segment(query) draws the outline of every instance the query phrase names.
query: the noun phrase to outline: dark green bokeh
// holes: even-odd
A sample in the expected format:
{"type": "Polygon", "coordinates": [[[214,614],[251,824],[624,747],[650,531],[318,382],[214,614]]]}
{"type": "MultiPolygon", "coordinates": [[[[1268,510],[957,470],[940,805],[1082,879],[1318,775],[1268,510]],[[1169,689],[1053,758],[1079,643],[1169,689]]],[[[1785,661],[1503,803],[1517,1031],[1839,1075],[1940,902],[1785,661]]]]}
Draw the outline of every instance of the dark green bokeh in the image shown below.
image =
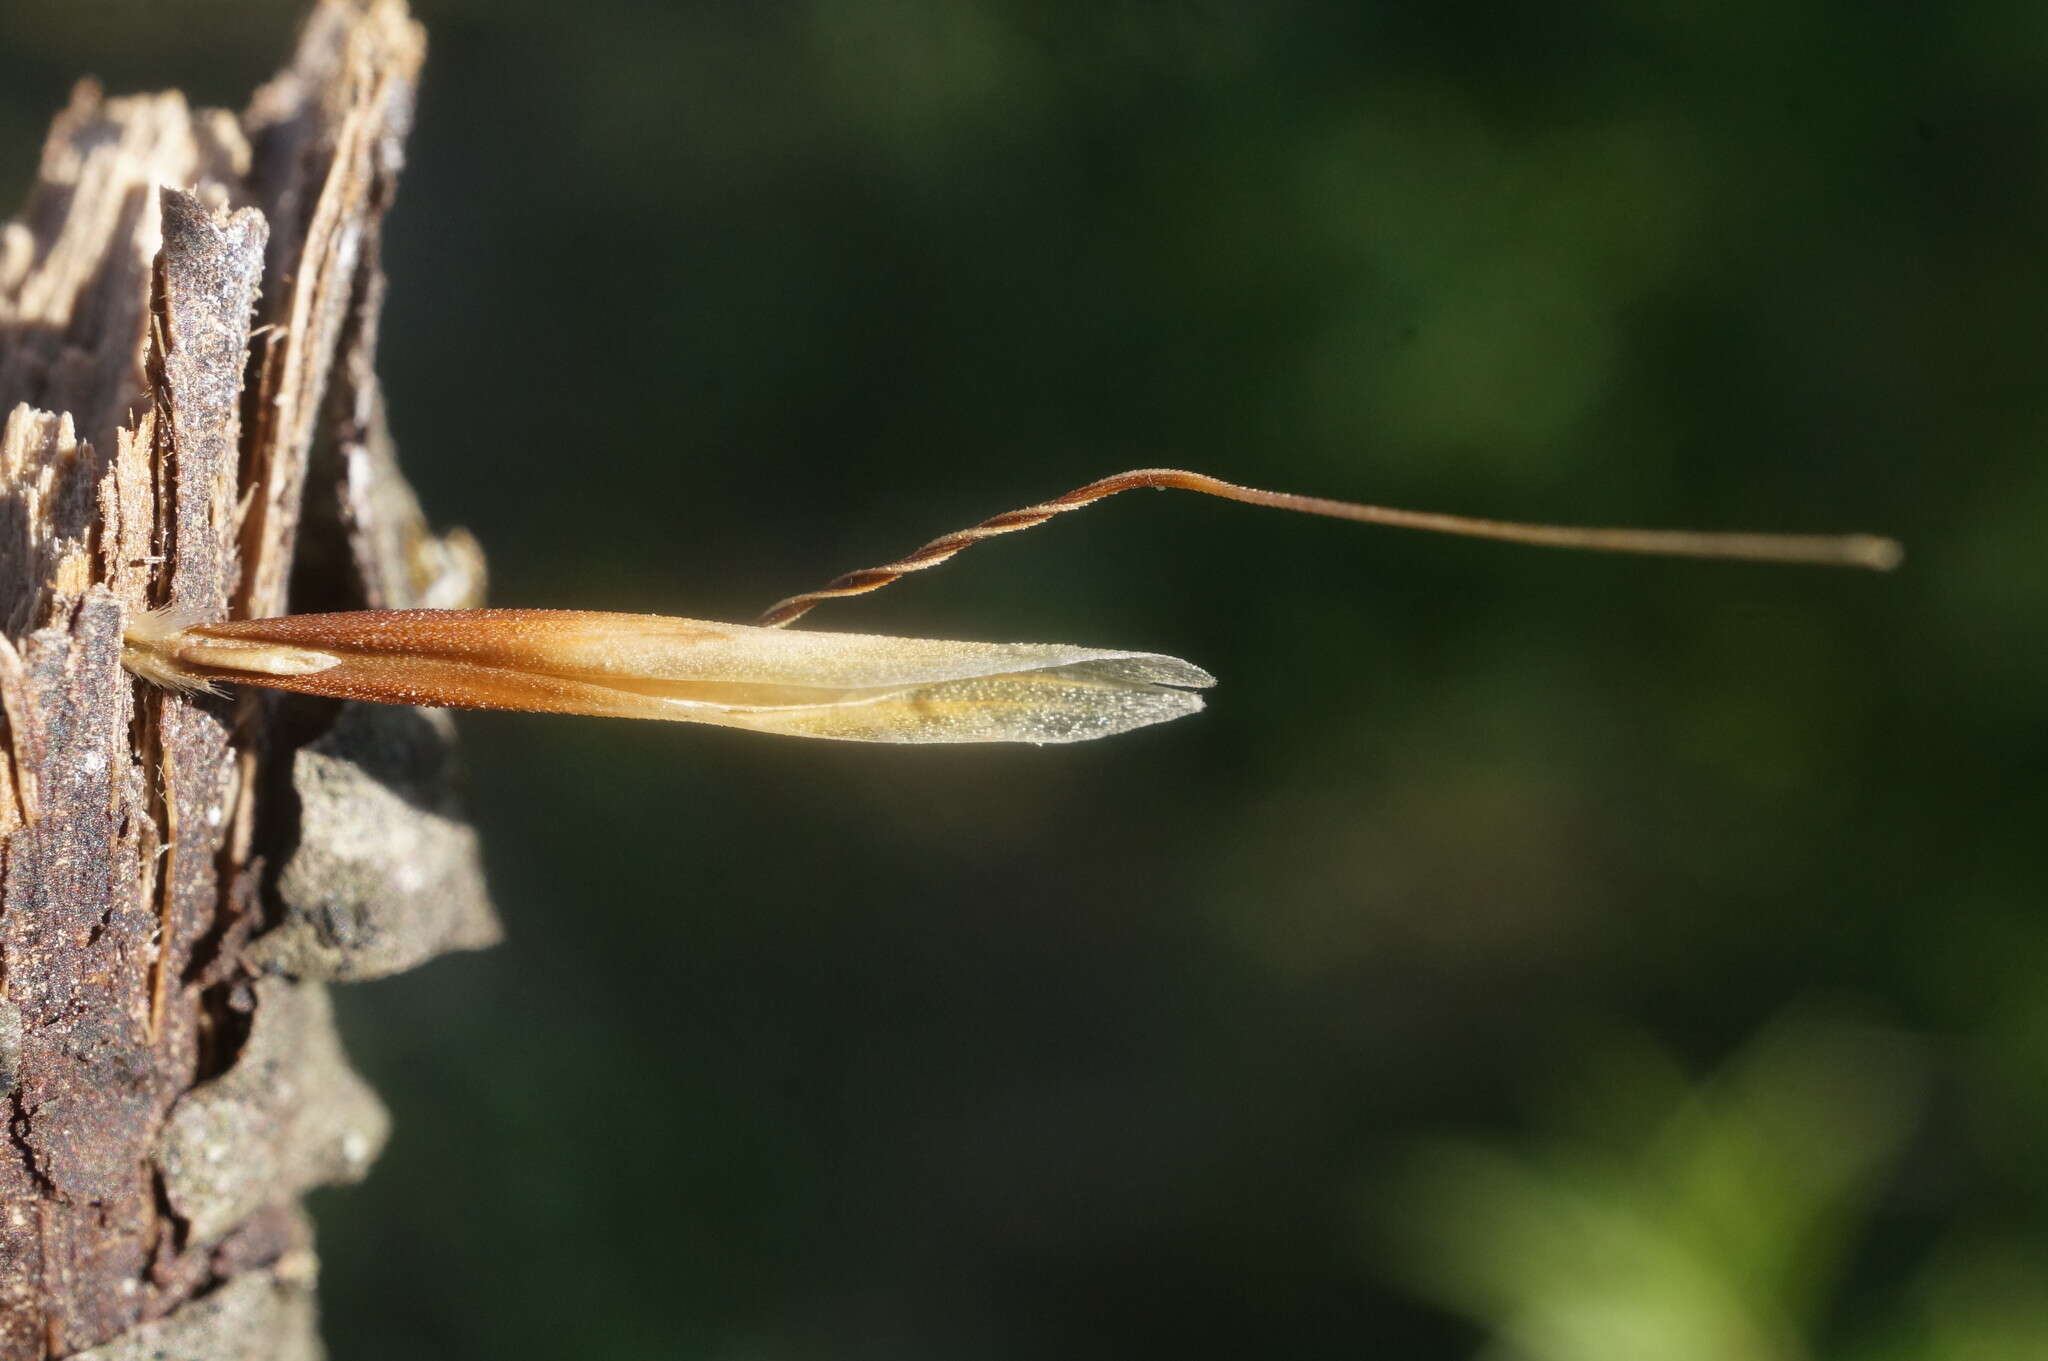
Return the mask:
{"type": "MultiPolygon", "coordinates": [[[[775,597],[1125,465],[1174,462],[1261,485],[1521,519],[1897,532],[1913,554],[1897,577],[1576,557],[1364,530],[1179,498],[1127,498],[818,619],[819,627],[1153,648],[1209,665],[1223,680],[1207,715],[1093,747],[898,751],[619,723],[492,715],[462,722],[507,945],[340,995],[353,1053],[397,1114],[397,1137],[369,1185],[320,1197],[328,1331],[338,1358],[699,1357],[730,1361],[1472,1354],[1491,1331],[1543,1357],[1541,1259],[1568,1238],[1556,1184],[1446,1166],[1445,1133],[1603,1173],[1592,1203],[1657,1224],[1706,1204],[1733,1272],[1786,1310],[1789,1356],[2007,1355],[2048,1338],[2048,987],[2044,892],[2048,351],[2048,20],[2027,0],[1916,6],[909,0],[699,4],[421,2],[433,50],[390,246],[383,366],[405,462],[435,518],[475,529],[492,555],[494,601],[748,618],[775,597]],[[1687,1153],[1774,1139],[1861,1148],[1813,1261],[1799,1215],[1741,1214],[1772,1188],[1715,1153],[1680,1195],[1655,1150],[1665,1129],[1687,1153]],[[1810,1084],[1814,1052],[1883,1071],[1810,1084]],[[1421,1273],[1402,1245],[1418,1220],[1442,1229],[1421,1273]]],[[[294,7],[258,3],[30,4],[0,13],[0,171],[14,203],[71,76],[237,104],[289,47],[294,7]]],[[[1693,1356],[1695,1320],[1649,1287],[1581,1278],[1650,1339],[1622,1356],[1693,1356]]]]}

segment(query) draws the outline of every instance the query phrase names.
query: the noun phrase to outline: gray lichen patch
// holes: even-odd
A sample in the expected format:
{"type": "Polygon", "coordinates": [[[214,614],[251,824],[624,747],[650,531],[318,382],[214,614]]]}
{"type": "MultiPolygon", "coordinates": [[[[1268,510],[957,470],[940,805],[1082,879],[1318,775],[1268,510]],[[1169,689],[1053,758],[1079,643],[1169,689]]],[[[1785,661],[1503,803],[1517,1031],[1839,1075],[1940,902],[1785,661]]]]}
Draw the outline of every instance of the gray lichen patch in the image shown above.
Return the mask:
{"type": "Polygon", "coordinates": [[[19,1085],[23,1039],[21,1009],[10,999],[0,997],[0,1094],[10,1093],[19,1085]]]}
{"type": "Polygon", "coordinates": [[[389,1133],[389,1116],[378,1098],[348,1064],[334,1029],[330,1000],[323,984],[272,978],[255,983],[256,1003],[251,1033],[232,1069],[189,1093],[173,1107],[155,1158],[173,1211],[188,1222],[192,1243],[216,1243],[257,1210],[316,1186],[360,1181],[381,1151],[389,1133]]]}
{"type": "Polygon", "coordinates": [[[349,704],[331,732],[295,756],[293,782],[301,804],[300,841],[279,878],[280,925],[250,946],[246,957],[257,967],[309,978],[360,980],[398,973],[443,952],[494,945],[503,935],[485,889],[476,833],[459,814],[449,793],[452,729],[445,715],[401,708],[349,704]]]}
{"type": "Polygon", "coordinates": [[[282,1263],[274,1270],[248,1272],[160,1319],[141,1325],[99,1346],[73,1354],[72,1361],[318,1361],[324,1354],[317,1336],[317,1321],[309,1258],[302,1270],[294,1271],[292,1263],[282,1263]]]}

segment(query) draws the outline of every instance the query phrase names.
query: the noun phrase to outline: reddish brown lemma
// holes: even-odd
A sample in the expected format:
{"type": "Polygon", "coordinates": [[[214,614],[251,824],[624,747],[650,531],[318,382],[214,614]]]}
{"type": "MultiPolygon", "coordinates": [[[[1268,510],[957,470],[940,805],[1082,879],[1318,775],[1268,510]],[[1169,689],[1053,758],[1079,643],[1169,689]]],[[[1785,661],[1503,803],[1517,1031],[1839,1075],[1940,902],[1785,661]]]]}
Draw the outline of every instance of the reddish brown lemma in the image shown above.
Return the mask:
{"type": "Polygon", "coordinates": [[[893,742],[1069,742],[1105,736],[1197,711],[1212,676],[1186,662],[1156,654],[1037,644],[989,644],[778,630],[657,616],[577,611],[497,609],[374,611],[298,615],[194,625],[161,615],[141,615],[127,629],[128,669],[158,684],[193,690],[225,682],[371,702],[702,722],[810,737],[893,742]]]}

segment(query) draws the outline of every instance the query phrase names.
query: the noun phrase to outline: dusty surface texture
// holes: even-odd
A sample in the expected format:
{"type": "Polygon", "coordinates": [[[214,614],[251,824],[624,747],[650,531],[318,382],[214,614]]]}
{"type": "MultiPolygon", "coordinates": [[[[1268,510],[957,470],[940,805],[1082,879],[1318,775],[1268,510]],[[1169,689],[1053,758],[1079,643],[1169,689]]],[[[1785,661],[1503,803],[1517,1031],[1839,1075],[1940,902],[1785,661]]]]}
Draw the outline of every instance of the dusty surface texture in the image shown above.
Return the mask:
{"type": "Polygon", "coordinates": [[[429,723],[341,723],[329,708],[141,690],[120,667],[124,614],[171,606],[201,619],[284,612],[303,594],[326,605],[412,603],[481,579],[473,544],[431,537],[396,470],[373,373],[380,223],[394,192],[424,40],[398,0],[327,0],[313,8],[297,55],[241,115],[191,109],[177,93],[111,99],[83,84],[53,124],[30,203],[0,231],[0,864],[0,1076],[6,1084],[8,1139],[0,1158],[0,1359],[55,1357],[314,1357],[311,1236],[296,1201],[308,1187],[364,1176],[387,1132],[383,1109],[346,1064],[320,980],[373,976],[496,938],[469,831],[446,796],[450,736],[429,723]],[[432,810],[400,840],[401,809],[432,810]]]}
{"type": "Polygon", "coordinates": [[[292,784],[301,808],[301,836],[277,881],[278,922],[250,945],[246,956],[258,965],[300,977],[345,981],[397,974],[449,949],[477,949],[497,942],[500,930],[485,890],[475,832],[449,797],[453,726],[445,713],[381,706],[347,706],[331,732],[295,753],[292,784]]]}
{"type": "Polygon", "coordinates": [[[319,1185],[360,1180],[382,1148],[388,1133],[388,1117],[374,1095],[350,1069],[336,1039],[330,1001],[320,982],[269,978],[254,985],[252,1027],[232,1069],[182,1096],[173,1110],[159,1143],[157,1159],[166,1199],[197,1242],[218,1243],[269,1205],[319,1185]]]}
{"type": "Polygon", "coordinates": [[[105,1344],[76,1354],[83,1361],[316,1361],[323,1353],[317,1337],[315,1304],[309,1278],[301,1274],[307,1263],[283,1259],[274,1267],[245,1272],[212,1293],[185,1304],[166,1317],[144,1324],[105,1344]]]}

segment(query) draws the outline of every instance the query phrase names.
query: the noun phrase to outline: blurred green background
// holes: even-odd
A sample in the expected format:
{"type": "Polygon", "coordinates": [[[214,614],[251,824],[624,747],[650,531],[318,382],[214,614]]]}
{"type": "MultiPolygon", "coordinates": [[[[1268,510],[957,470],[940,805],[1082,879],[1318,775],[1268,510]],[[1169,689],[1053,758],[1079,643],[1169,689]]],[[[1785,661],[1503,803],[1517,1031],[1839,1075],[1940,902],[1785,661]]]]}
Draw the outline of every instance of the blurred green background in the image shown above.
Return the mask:
{"type": "MultiPolygon", "coordinates": [[[[319,1196],[328,1332],[337,1358],[678,1357],[762,1361],[1398,1356],[1566,1361],[1920,1361],[2048,1355],[2048,752],[2039,715],[2048,683],[2048,401],[2048,11],[2033,0],[1887,5],[816,0],[712,4],[419,0],[433,50],[390,246],[384,369],[404,458],[433,516],[481,535],[499,602],[749,618],[773,598],[1120,467],[1171,461],[1260,485],[1475,514],[1596,522],[1896,532],[1913,554],[1895,578],[1559,555],[1306,521],[1187,498],[1127,498],[817,619],[822,628],[1151,648],[1207,664],[1223,681],[1204,716],[1089,747],[898,750],[521,715],[462,720],[507,945],[338,994],[354,1055],[396,1111],[397,1137],[367,1186],[319,1196]]],[[[212,0],[120,5],[32,0],[0,10],[0,186],[18,203],[45,123],[77,74],[236,106],[289,49],[295,6],[212,0]]]]}

